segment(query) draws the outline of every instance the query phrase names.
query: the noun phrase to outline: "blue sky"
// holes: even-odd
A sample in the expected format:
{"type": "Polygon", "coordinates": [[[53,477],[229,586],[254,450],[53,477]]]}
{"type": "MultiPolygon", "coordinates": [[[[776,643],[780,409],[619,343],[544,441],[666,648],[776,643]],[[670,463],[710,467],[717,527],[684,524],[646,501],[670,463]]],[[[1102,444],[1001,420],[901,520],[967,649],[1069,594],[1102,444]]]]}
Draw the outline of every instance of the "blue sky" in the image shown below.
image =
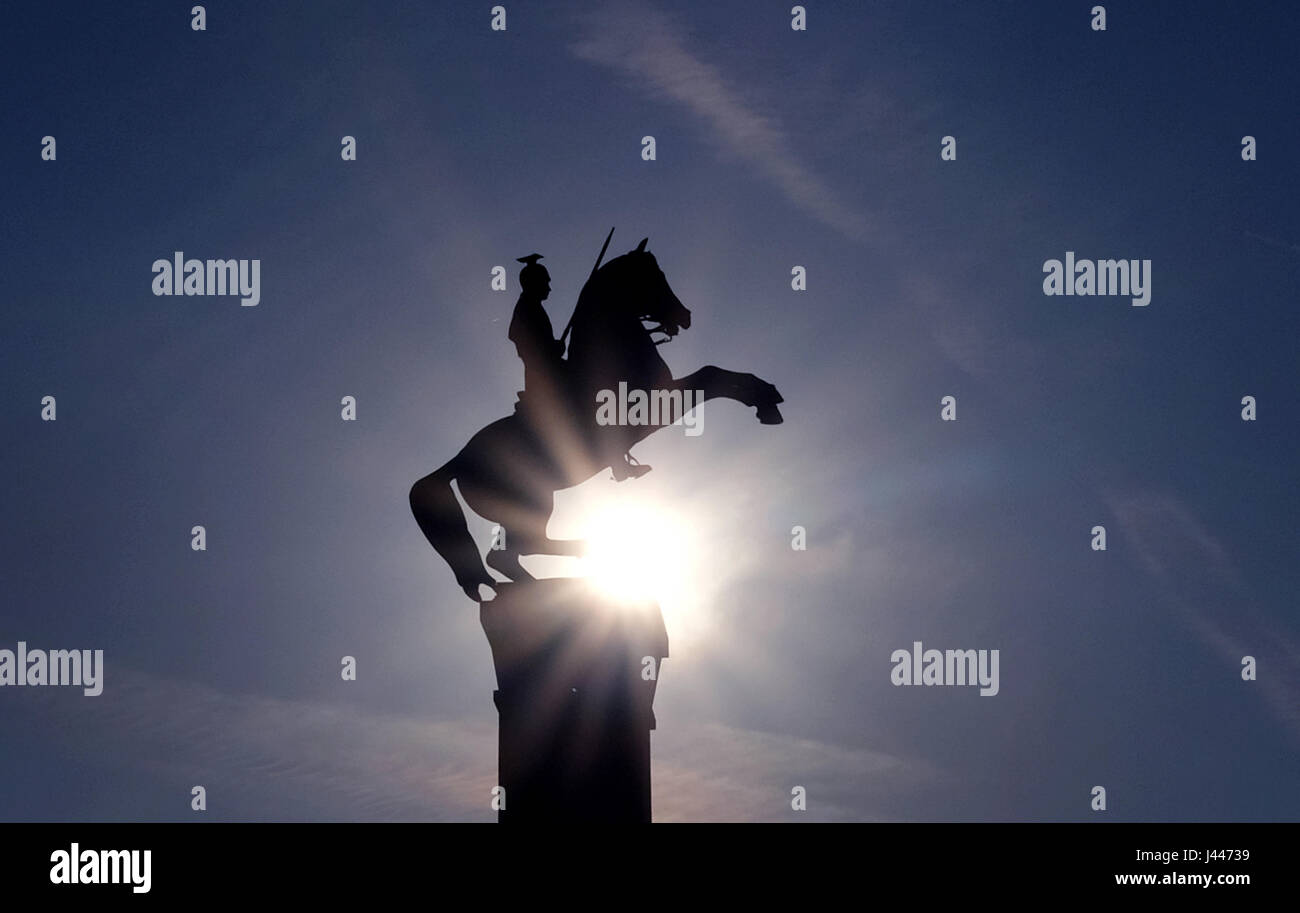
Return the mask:
{"type": "Polygon", "coordinates": [[[207,32],[193,32],[181,7],[17,4],[6,13],[5,110],[5,510],[0,644],[106,650],[105,694],[3,688],[0,818],[189,820],[189,787],[207,786],[210,819],[487,820],[496,762],[491,660],[475,611],[420,535],[405,504],[409,484],[453,455],[477,428],[510,410],[523,371],[506,336],[519,256],[540,250],[552,275],[551,321],[562,326],[610,224],[617,254],[644,237],[695,322],[662,352],[679,376],[707,363],[758,373],[782,389],[786,424],[760,427],[746,409],[711,403],[700,438],[664,433],[634,450],[655,471],[634,483],[597,480],[559,496],[552,531],[579,530],[587,505],[638,497],[691,527],[693,588],[685,604],[666,606],[672,650],[656,697],[655,810],[659,820],[1091,820],[1090,788],[1106,786],[1109,820],[1250,820],[1300,818],[1300,626],[1296,617],[1296,282],[1299,252],[1294,14],[1275,4],[1108,3],[1108,30],[1091,31],[1087,3],[810,3],[807,32],[790,31],[789,4],[510,3],[506,33],[489,30],[489,4],[209,4],[207,32]],[[261,258],[262,302],[152,296],[150,264],[178,249],[198,258],[261,258]],[[1001,692],[891,686],[889,654],[918,640],[932,647],[1000,649],[1001,692]],[[1065,254],[1152,260],[1152,301],[1042,295],[1042,264],[1065,254]],[[510,292],[489,290],[493,265],[510,267],[510,292]],[[789,811],[791,785],[809,788],[808,813],[789,811]],[[357,396],[358,422],[339,421],[341,396],[357,396]],[[338,678],[343,654],[359,658],[355,684],[338,678]],[[58,422],[39,421],[44,395],[58,396],[58,422]],[[357,137],[357,162],[339,160],[340,136],[357,137]],[[1259,421],[1241,422],[1241,396],[1257,397],[1259,421]],[[193,524],[207,526],[208,551],[189,550],[193,524]],[[958,421],[939,421],[942,396],[958,398],[958,421]],[[1108,551],[1088,548],[1093,525],[1108,527],[1108,551]],[[942,136],[957,137],[958,161],[939,161],[942,136]],[[43,135],[58,138],[57,162],[39,160],[43,135]],[[808,268],[808,291],[790,290],[793,265],[808,268]],[[1258,658],[1258,681],[1240,680],[1244,654],[1258,658]],[[794,524],[808,529],[808,551],[789,549],[794,524]],[[1245,134],[1258,138],[1258,161],[1240,159],[1245,134]],[[657,137],[657,161],[639,158],[645,134],[657,137]]]}

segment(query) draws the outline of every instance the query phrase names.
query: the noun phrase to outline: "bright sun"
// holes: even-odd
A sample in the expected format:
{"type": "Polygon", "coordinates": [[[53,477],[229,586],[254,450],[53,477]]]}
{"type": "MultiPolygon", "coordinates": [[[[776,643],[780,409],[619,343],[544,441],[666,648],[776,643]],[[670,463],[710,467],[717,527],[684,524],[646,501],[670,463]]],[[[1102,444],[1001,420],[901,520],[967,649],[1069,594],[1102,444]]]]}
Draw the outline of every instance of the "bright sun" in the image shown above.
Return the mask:
{"type": "Polygon", "coordinates": [[[582,571],[596,587],[618,600],[631,601],[655,600],[661,603],[677,603],[689,588],[695,556],[691,547],[690,527],[675,514],[633,501],[625,501],[601,509],[585,524],[584,535],[590,547],[587,556],[581,560],[582,571]]]}

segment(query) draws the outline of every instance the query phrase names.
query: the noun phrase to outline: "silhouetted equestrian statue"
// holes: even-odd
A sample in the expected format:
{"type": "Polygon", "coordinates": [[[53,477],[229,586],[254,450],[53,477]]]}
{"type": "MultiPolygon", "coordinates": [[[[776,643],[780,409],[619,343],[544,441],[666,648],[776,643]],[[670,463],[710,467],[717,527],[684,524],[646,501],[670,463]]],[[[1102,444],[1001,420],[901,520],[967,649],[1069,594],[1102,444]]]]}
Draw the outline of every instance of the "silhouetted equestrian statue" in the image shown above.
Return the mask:
{"type": "Polygon", "coordinates": [[[780,424],[782,398],[774,386],[753,375],[709,366],[675,379],[657,348],[691,325],[691,314],[673,292],[644,238],[635,249],[602,265],[612,228],[561,338],[556,340],[543,303],[550,294],[550,276],[537,253],[521,258],[520,293],[507,334],[524,363],[524,385],[513,413],[479,430],[453,459],[412,485],[409,502],[421,531],[451,568],[462,591],[478,603],[496,664],[500,718],[500,764],[505,806],[498,820],[649,820],[649,732],[655,676],[643,677],[644,660],[667,657],[667,640],[658,606],[615,607],[575,588],[574,579],[535,580],[519,563],[523,555],[583,555],[583,541],[550,539],[547,532],[555,491],[578,485],[608,467],[616,481],[640,477],[651,469],[630,457],[630,448],[648,435],[679,420],[705,400],[724,397],[754,408],[760,423],[780,424]],[[612,410],[600,411],[614,391],[642,391],[656,406],[630,421],[609,421],[612,410]],[[451,484],[454,480],[467,506],[501,528],[484,562],[451,484]],[[496,597],[485,601],[484,586],[496,597]]]}

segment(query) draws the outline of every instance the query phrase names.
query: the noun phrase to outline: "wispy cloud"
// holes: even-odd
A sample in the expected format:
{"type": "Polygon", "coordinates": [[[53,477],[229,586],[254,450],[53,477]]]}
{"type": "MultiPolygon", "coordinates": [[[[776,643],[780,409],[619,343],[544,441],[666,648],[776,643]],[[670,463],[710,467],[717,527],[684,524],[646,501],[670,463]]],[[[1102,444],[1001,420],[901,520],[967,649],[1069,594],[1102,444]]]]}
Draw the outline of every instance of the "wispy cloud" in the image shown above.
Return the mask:
{"type": "MultiPolygon", "coordinates": [[[[315,820],[420,821],[492,821],[490,788],[495,784],[495,727],[488,721],[429,720],[375,712],[359,706],[239,694],[109,666],[103,696],[71,702],[45,688],[23,703],[55,739],[79,753],[92,746],[99,763],[143,770],[162,784],[177,781],[205,786],[215,816],[223,809],[255,809],[270,799],[275,806],[269,817],[279,820],[285,808],[300,809],[299,816],[315,820]]],[[[176,806],[188,812],[188,796],[180,795],[176,806]]]]}
{"type": "Polygon", "coordinates": [[[873,799],[914,791],[941,775],[930,763],[914,759],[906,760],[884,753],[785,735],[735,728],[717,724],[703,724],[682,728],[667,727],[654,735],[656,757],[653,788],[656,821],[864,821],[889,817],[872,809],[873,799]],[[807,810],[798,814],[791,809],[792,787],[806,788],[807,810]]]}
{"type": "Polygon", "coordinates": [[[1120,523],[1120,530],[1147,572],[1159,583],[1169,605],[1180,614],[1194,633],[1227,663],[1231,675],[1244,655],[1268,655],[1277,661],[1260,669],[1255,685],[1265,702],[1296,742],[1300,742],[1300,646],[1276,623],[1255,610],[1248,585],[1232,561],[1228,550],[1179,498],[1168,493],[1108,494],[1108,504],[1120,523]]]}
{"type": "MultiPolygon", "coordinates": [[[[71,699],[45,688],[23,696],[24,726],[40,725],[71,752],[94,751],[100,763],[142,771],[168,789],[176,782],[205,785],[213,809],[225,808],[242,818],[271,801],[268,818],[279,821],[290,807],[300,819],[349,821],[492,821],[491,790],[496,783],[496,720],[433,720],[378,712],[358,706],[230,693],[199,684],[169,680],[121,668],[110,671],[102,697],[71,699]]],[[[790,788],[798,784],[809,790],[808,820],[862,820],[871,795],[892,794],[930,779],[929,766],[882,753],[709,723],[663,726],[653,737],[655,817],[663,821],[790,820],[790,788]]],[[[188,795],[177,794],[178,817],[188,813],[188,795]]]]}
{"type": "Polygon", "coordinates": [[[1300,244],[1286,242],[1256,233],[1247,229],[1244,233],[1245,237],[1262,242],[1267,245],[1296,253],[1300,253],[1300,244]]]}
{"type": "Polygon", "coordinates": [[[752,108],[716,66],[706,62],[689,48],[683,31],[661,9],[633,0],[609,4],[584,15],[585,33],[571,48],[578,58],[618,70],[653,94],[681,104],[703,123],[711,140],[727,154],[750,163],[760,175],[775,184],[791,202],[805,212],[855,240],[866,240],[876,233],[868,217],[845,204],[837,193],[802,162],[787,134],[773,117],[752,108]]]}

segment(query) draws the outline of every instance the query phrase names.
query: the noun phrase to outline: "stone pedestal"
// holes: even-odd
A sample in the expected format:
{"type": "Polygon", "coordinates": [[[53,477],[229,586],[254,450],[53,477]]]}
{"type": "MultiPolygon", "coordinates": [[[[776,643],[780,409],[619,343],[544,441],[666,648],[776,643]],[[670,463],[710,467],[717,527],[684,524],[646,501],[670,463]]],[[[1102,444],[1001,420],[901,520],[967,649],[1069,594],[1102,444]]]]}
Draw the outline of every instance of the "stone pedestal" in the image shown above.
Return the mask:
{"type": "Polygon", "coordinates": [[[494,698],[499,714],[499,785],[505,788],[505,808],[498,813],[499,822],[647,822],[651,821],[650,732],[655,726],[652,704],[662,660],[669,654],[663,617],[656,603],[623,603],[597,592],[582,578],[553,578],[500,585],[496,599],[481,605],[481,621],[492,650],[498,685],[494,698]],[[651,663],[655,678],[647,678],[651,663]]]}

